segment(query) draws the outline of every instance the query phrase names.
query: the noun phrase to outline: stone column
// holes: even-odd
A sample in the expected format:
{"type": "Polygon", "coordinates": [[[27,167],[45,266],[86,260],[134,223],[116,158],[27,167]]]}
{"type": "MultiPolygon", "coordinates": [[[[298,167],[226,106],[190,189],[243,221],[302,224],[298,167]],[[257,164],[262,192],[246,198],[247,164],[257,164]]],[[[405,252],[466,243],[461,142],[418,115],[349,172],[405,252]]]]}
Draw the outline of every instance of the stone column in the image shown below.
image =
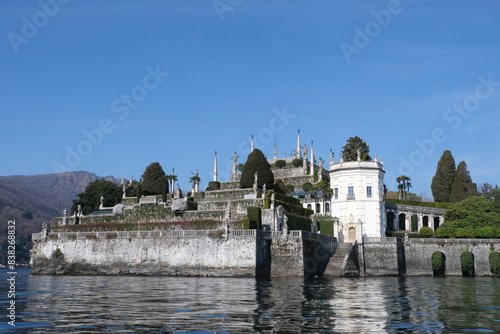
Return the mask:
{"type": "Polygon", "coordinates": [[[419,213],[421,214],[417,214],[418,220],[418,224],[417,228],[419,232],[420,230],[423,226],[423,214],[419,213]]]}
{"type": "Polygon", "coordinates": [[[394,212],[393,225],[393,230],[395,231],[399,230],[399,212],[395,211],[397,212],[394,212]]]}
{"type": "Polygon", "coordinates": [[[407,211],[405,214],[405,231],[411,231],[411,216],[407,211]]]}

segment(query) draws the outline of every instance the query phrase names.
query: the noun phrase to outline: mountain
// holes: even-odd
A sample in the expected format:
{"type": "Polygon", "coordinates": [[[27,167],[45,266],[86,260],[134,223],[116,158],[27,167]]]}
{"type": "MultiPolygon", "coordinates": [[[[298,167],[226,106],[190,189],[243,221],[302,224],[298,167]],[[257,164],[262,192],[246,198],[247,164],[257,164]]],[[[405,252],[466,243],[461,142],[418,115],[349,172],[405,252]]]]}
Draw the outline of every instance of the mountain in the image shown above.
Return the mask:
{"type": "MultiPolygon", "coordinates": [[[[5,248],[7,239],[7,221],[16,220],[16,241],[30,240],[30,234],[39,231],[42,223],[49,222],[53,217],[62,216],[62,212],[66,207],[69,213],[72,203],[79,193],[83,192],[89,183],[102,178],[93,173],[82,171],[53,174],[45,174],[29,176],[16,175],[0,177],[0,263],[4,263],[5,248]]],[[[121,180],[108,175],[105,179],[119,184],[121,180]]]]}

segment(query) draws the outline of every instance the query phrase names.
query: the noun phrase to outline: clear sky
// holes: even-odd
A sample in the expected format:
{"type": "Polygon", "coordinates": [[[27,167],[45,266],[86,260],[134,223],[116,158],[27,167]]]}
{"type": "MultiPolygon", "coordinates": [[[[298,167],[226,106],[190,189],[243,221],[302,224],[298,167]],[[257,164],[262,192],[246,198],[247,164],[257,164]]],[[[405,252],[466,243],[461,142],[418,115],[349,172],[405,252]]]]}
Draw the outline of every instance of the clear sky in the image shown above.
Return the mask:
{"type": "Polygon", "coordinates": [[[500,184],[500,65],[500,2],[495,0],[473,1],[430,1],[421,0],[383,1],[311,0],[307,1],[231,0],[202,1],[170,0],[141,1],[133,0],[56,0],[22,1],[6,0],[0,2],[1,165],[0,175],[55,173],[64,170],[85,170],[104,176],[139,178],[149,163],[159,161],[168,175],[174,167],[182,189],[190,189],[189,176],[198,168],[203,187],[212,180],[214,151],[218,152],[221,182],[227,179],[234,151],[245,161],[249,151],[249,137],[255,135],[256,147],[272,158],[275,139],[279,158],[295,149],[298,128],[303,142],[309,147],[313,139],[316,156],[328,161],[330,148],[338,159],[342,147],[350,136],[359,136],[367,142],[372,153],[382,154],[387,173],[385,181],[390,191],[398,189],[394,178],[402,174],[410,176],[413,184],[412,192],[431,195],[430,183],[442,152],[449,148],[457,162],[465,160],[474,182],[500,184]]]}

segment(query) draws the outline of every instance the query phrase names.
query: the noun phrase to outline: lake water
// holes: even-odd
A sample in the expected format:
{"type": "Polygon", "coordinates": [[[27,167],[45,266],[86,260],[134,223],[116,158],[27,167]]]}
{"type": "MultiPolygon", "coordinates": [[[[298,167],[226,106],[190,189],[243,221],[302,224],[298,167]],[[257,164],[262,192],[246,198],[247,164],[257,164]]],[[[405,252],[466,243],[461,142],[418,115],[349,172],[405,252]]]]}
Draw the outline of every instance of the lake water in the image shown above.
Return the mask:
{"type": "Polygon", "coordinates": [[[432,277],[324,278],[309,279],[293,278],[254,279],[250,278],[204,278],[109,276],[29,276],[29,269],[18,269],[16,285],[16,330],[7,324],[6,310],[8,306],[6,270],[2,268],[2,282],[0,286],[2,317],[0,333],[105,333],[309,333],[421,333],[500,332],[500,278],[492,277],[463,278],[459,277],[436,278],[432,277]]]}

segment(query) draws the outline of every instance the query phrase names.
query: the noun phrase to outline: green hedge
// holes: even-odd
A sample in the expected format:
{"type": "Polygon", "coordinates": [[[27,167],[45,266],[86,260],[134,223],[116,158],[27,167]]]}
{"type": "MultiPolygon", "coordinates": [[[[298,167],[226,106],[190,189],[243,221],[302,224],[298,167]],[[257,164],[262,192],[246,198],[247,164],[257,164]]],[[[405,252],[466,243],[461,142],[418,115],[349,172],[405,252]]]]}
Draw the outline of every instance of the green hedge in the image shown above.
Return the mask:
{"type": "Polygon", "coordinates": [[[261,212],[261,208],[257,207],[247,207],[247,215],[249,223],[249,227],[247,228],[254,229],[262,229],[261,212]]]}
{"type": "Polygon", "coordinates": [[[289,213],[285,213],[288,218],[287,224],[290,231],[291,230],[298,230],[311,231],[311,219],[307,217],[296,215],[289,213]]]}
{"type": "Polygon", "coordinates": [[[427,202],[411,201],[407,200],[391,199],[384,199],[385,203],[398,204],[407,205],[418,206],[436,208],[444,209],[448,209],[450,208],[452,204],[451,203],[435,202],[427,202]]]}
{"type": "Polygon", "coordinates": [[[425,226],[420,229],[419,234],[424,238],[429,238],[433,236],[434,232],[430,227],[425,227],[425,226]]]}
{"type": "Polygon", "coordinates": [[[334,220],[328,219],[323,219],[319,218],[318,221],[318,228],[321,233],[321,234],[326,235],[333,236],[334,228],[333,223],[334,225],[334,220]]]}
{"type": "Polygon", "coordinates": [[[271,194],[274,193],[275,195],[275,207],[281,205],[284,209],[287,214],[289,213],[301,216],[305,216],[308,217],[314,213],[314,211],[310,209],[304,208],[302,206],[299,199],[284,194],[280,194],[272,191],[267,191],[264,200],[264,209],[269,209],[271,204],[271,194]]]}
{"type": "Polygon", "coordinates": [[[468,227],[460,228],[447,223],[442,225],[436,229],[435,233],[438,238],[496,238],[500,238],[500,227],[493,227],[489,226],[485,227],[478,227],[474,228],[472,227],[468,227]]]}

